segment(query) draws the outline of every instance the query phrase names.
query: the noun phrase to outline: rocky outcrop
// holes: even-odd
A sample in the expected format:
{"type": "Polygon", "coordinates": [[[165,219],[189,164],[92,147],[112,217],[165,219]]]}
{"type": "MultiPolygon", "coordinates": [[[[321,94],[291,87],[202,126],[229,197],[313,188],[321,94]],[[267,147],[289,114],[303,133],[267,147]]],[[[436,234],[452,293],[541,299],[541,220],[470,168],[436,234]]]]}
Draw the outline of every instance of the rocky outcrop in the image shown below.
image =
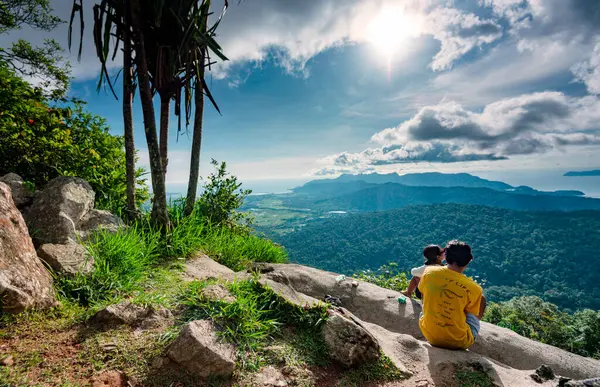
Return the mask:
{"type": "Polygon", "coordinates": [[[37,251],[38,256],[52,268],[55,272],[60,273],[73,275],[77,273],[85,274],[89,273],[93,270],[94,260],[85,247],[79,244],[73,243],[67,244],[43,244],[37,251]]]}
{"type": "MultiPolygon", "coordinates": [[[[419,303],[412,300],[403,305],[397,302],[400,293],[385,289],[369,283],[359,281],[360,286],[353,286],[350,280],[336,281],[337,274],[299,265],[290,264],[271,265],[263,277],[288,286],[296,292],[317,298],[331,295],[340,299],[344,307],[365,322],[376,324],[389,331],[412,336],[417,339],[424,339],[418,327],[418,318],[421,308],[419,303]]],[[[554,347],[525,338],[507,329],[486,323],[482,323],[480,335],[469,351],[520,370],[533,370],[544,364],[550,366],[556,374],[578,379],[597,377],[600,373],[600,361],[576,355],[554,347]]],[[[456,354],[463,352],[449,351],[456,354]]]]}
{"type": "Polygon", "coordinates": [[[22,216],[14,204],[10,187],[4,183],[0,183],[0,309],[5,312],[17,313],[29,308],[41,308],[53,306],[56,302],[52,285],[52,278],[38,258],[22,216]]]}
{"type": "Polygon", "coordinates": [[[217,336],[212,323],[207,320],[197,320],[186,324],[174,342],[170,344],[166,351],[169,358],[192,374],[205,378],[211,376],[218,377],[216,376],[228,377],[232,375],[235,364],[235,353],[234,349],[231,345],[220,342],[217,336]]]}
{"type": "Polygon", "coordinates": [[[164,309],[155,309],[152,307],[144,307],[127,302],[111,305],[97,312],[91,319],[91,321],[98,324],[110,326],[119,325],[127,325],[144,329],[152,328],[168,324],[173,317],[171,311],[164,309]]]}
{"type": "Polygon", "coordinates": [[[226,287],[220,284],[212,284],[214,285],[209,285],[202,289],[201,293],[204,298],[210,301],[221,301],[231,303],[236,301],[236,297],[232,295],[226,287]]]}
{"type": "Polygon", "coordinates": [[[27,214],[27,225],[36,245],[40,246],[44,244],[62,244],[77,243],[81,240],[85,240],[96,230],[116,231],[123,226],[122,220],[108,212],[93,209],[95,194],[90,185],[84,180],[76,177],[62,176],[50,181],[44,189],[36,194],[32,205],[27,214]]]}
{"type": "Polygon", "coordinates": [[[329,351],[331,357],[346,367],[356,367],[376,361],[379,357],[379,343],[371,334],[356,322],[352,320],[350,315],[334,311],[330,311],[329,317],[325,323],[323,329],[323,337],[329,351]]]}
{"type": "Polygon", "coordinates": [[[220,279],[234,277],[235,272],[229,268],[217,262],[202,253],[197,255],[185,263],[185,271],[184,278],[189,281],[194,280],[220,279]]]}
{"type": "Polygon", "coordinates": [[[12,192],[12,198],[14,203],[19,210],[25,207],[30,204],[33,198],[33,193],[28,190],[24,183],[24,180],[18,175],[14,173],[10,173],[0,177],[0,182],[7,184],[10,188],[12,192]]]}

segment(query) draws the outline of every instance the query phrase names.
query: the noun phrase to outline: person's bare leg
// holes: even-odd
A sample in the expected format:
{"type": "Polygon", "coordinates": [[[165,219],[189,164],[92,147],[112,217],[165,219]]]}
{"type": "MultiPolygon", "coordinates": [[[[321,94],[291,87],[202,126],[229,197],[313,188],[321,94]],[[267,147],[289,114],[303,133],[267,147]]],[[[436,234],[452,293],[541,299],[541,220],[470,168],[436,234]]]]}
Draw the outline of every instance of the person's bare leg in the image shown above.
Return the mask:
{"type": "Polygon", "coordinates": [[[478,317],[480,321],[483,317],[487,306],[487,301],[486,297],[482,295],[482,299],[481,301],[479,314],[478,317]]]}
{"type": "Polygon", "coordinates": [[[419,277],[412,277],[412,278],[406,291],[401,293],[407,297],[411,297],[413,293],[418,286],[420,279],[419,277]]]}

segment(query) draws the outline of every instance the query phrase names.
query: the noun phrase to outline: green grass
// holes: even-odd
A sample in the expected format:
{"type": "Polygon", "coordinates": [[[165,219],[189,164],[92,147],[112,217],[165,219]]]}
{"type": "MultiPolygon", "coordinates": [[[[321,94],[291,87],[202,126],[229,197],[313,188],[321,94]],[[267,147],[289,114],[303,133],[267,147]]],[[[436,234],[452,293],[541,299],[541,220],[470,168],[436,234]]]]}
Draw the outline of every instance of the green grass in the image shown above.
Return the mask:
{"type": "Polygon", "coordinates": [[[374,271],[368,270],[359,272],[353,275],[353,277],[364,281],[369,282],[381,287],[401,292],[407,289],[409,284],[409,281],[406,274],[398,269],[398,265],[394,262],[381,266],[378,270],[374,271]]]}
{"type": "Polygon", "coordinates": [[[242,281],[226,284],[227,289],[237,298],[234,302],[228,303],[221,300],[215,301],[209,300],[204,297],[202,292],[207,282],[191,282],[188,292],[183,295],[181,302],[187,309],[183,315],[184,320],[210,319],[217,325],[220,330],[219,334],[223,339],[236,345],[241,369],[254,370],[265,364],[265,348],[271,344],[275,339],[283,337],[284,328],[293,328],[304,331],[306,335],[311,334],[317,339],[320,335],[315,334],[326,318],[326,304],[305,309],[288,303],[268,288],[258,283],[255,278],[247,281],[242,281]]]}
{"type": "Polygon", "coordinates": [[[340,381],[339,385],[344,387],[349,386],[361,386],[369,382],[389,382],[406,379],[408,376],[396,367],[390,358],[381,353],[378,361],[374,363],[364,365],[356,369],[344,373],[340,381]]]}
{"type": "MultiPolygon", "coordinates": [[[[150,302],[168,303],[174,300],[159,300],[160,296],[159,292],[153,292],[144,301],[142,293],[148,293],[148,286],[162,281],[168,286],[161,286],[165,290],[169,290],[168,283],[177,280],[165,277],[167,272],[173,272],[173,267],[200,251],[204,252],[219,262],[237,271],[247,268],[251,262],[262,262],[281,263],[287,261],[287,255],[284,249],[270,241],[251,234],[242,229],[231,229],[227,227],[210,224],[196,212],[186,218],[182,214],[181,204],[176,203],[170,208],[173,226],[166,235],[152,228],[147,218],[142,219],[125,229],[115,233],[99,232],[86,245],[94,260],[94,269],[91,274],[70,276],[55,276],[56,285],[61,298],[75,301],[83,306],[92,306],[117,300],[133,293],[140,302],[150,302]]],[[[170,297],[171,292],[167,292],[166,298],[170,297]]]]}
{"type": "Polygon", "coordinates": [[[457,369],[455,375],[457,381],[460,387],[495,387],[496,385],[490,376],[484,371],[482,366],[477,363],[468,366],[464,366],[457,369]]]}

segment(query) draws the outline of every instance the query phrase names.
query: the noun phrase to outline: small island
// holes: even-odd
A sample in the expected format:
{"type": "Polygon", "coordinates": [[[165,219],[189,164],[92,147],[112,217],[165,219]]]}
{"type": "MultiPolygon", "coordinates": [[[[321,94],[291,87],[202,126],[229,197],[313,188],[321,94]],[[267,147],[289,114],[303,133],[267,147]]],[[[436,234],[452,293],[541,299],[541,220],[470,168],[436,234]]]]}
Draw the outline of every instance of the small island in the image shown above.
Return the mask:
{"type": "Polygon", "coordinates": [[[564,174],[563,176],[567,176],[571,177],[576,176],[587,176],[585,177],[592,176],[600,176],[600,170],[591,170],[587,171],[570,171],[564,174]]]}

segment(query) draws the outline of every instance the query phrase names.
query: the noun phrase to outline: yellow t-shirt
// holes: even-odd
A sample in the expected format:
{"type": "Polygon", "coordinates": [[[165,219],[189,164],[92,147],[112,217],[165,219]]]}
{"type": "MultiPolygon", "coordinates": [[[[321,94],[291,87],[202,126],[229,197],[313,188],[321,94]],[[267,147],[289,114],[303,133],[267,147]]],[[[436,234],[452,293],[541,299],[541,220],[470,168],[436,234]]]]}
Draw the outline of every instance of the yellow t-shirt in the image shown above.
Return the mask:
{"type": "Polygon", "coordinates": [[[476,283],[464,275],[451,270],[443,266],[430,266],[425,271],[418,286],[423,296],[423,312],[419,322],[421,331],[430,344],[435,346],[452,349],[465,349],[471,346],[475,340],[469,327],[466,323],[466,312],[478,315],[482,298],[482,288],[476,283]]]}

